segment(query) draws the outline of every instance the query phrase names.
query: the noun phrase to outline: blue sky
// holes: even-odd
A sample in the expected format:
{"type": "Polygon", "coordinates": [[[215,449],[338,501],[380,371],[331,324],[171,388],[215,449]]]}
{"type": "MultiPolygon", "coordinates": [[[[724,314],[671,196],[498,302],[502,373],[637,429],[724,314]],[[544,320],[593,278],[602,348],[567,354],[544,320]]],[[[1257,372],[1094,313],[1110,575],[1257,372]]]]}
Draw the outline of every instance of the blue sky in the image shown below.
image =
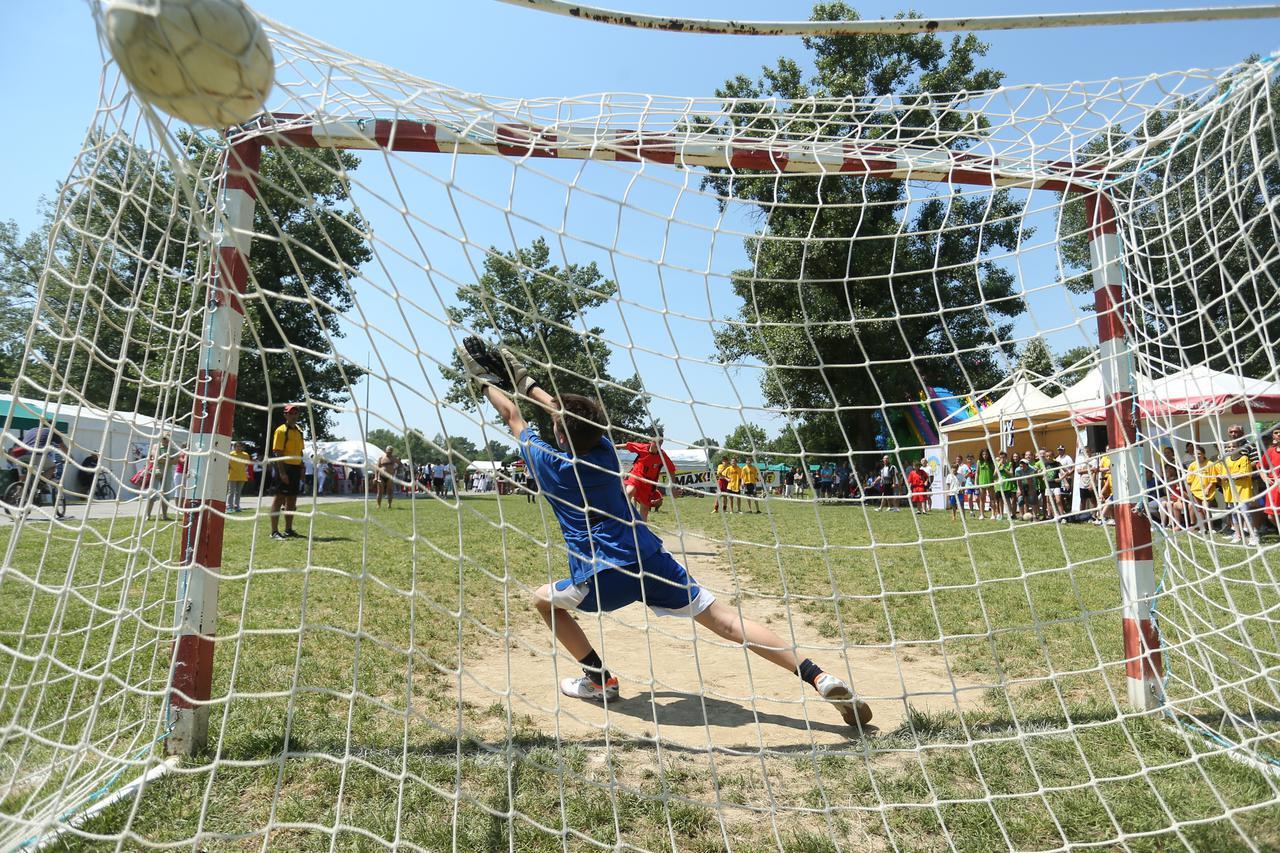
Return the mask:
{"type": "MultiPolygon", "coordinates": [[[[346,51],[467,91],[514,97],[558,96],[608,91],[707,96],[730,75],[750,74],[783,55],[806,60],[800,39],[685,35],[618,29],[483,0],[458,3],[393,1],[356,4],[326,0],[261,0],[253,5],[259,12],[346,51]]],[[[15,219],[24,230],[37,225],[39,199],[52,193],[71,165],[96,107],[102,61],[87,6],[80,0],[52,0],[42,3],[8,4],[0,34],[0,69],[8,83],[0,95],[11,126],[0,142],[7,169],[0,219],[15,219]]],[[[993,33],[983,36],[993,46],[986,62],[1007,72],[1007,83],[1091,80],[1195,67],[1217,67],[1280,48],[1280,21],[1237,22],[993,33]]],[[[759,420],[755,373],[747,368],[722,377],[716,392],[702,393],[717,377],[706,375],[707,331],[667,329],[657,336],[694,341],[689,360],[674,365],[691,372],[679,382],[662,383],[672,364],[658,339],[656,353],[634,355],[634,364],[666,400],[656,413],[685,441],[704,433],[720,438],[743,420],[759,420]],[[681,399],[706,397],[707,406],[683,405],[681,399]]],[[[634,0],[610,0],[607,7],[743,19],[805,19],[812,4],[787,0],[766,3],[634,0]]],[[[479,428],[447,412],[439,421],[432,392],[383,382],[373,385],[374,409],[433,433],[441,426],[479,439],[479,428]],[[398,401],[403,415],[392,415],[398,401]]],[[[403,338],[391,317],[372,340],[350,339],[343,349],[352,359],[373,348],[384,353],[389,376],[418,373],[421,351],[445,339],[438,329],[425,329],[413,349],[388,345],[403,338]]],[[[1017,5],[969,0],[963,3],[919,2],[914,8],[931,15],[976,15],[1121,8],[1120,2],[1028,2],[1017,5]]],[[[1073,322],[1071,304],[1061,293],[1045,292],[1033,305],[1034,316],[1020,324],[1021,333],[1073,322]]],[[[599,320],[618,341],[638,340],[635,315],[619,309],[621,316],[599,320]]],[[[634,304],[661,307],[661,299],[642,281],[625,294],[634,304]]],[[[889,16],[902,7],[895,2],[855,3],[865,18],[889,16]]],[[[625,354],[615,357],[614,373],[630,374],[625,354]]],[[[661,283],[663,294],[683,291],[679,280],[661,283]]],[[[1073,342],[1065,332],[1051,339],[1059,350],[1073,342]]],[[[353,415],[341,421],[345,433],[359,432],[353,415]]],[[[657,314],[643,310],[640,323],[658,324],[657,314]]],[[[703,304],[704,319],[726,306],[703,304]]],[[[370,296],[369,307],[378,313],[378,297],[370,296]]],[[[435,293],[438,310],[448,299],[435,293]]],[[[547,215],[556,220],[564,210],[554,209],[547,215]]]]}

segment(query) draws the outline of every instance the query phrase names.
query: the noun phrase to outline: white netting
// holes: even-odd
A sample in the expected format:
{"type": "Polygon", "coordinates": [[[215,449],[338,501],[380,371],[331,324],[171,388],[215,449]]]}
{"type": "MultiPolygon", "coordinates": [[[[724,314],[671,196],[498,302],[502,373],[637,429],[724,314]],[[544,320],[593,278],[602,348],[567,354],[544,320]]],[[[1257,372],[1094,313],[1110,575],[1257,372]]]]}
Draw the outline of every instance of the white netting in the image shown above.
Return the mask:
{"type": "Polygon", "coordinates": [[[223,138],[156,124],[110,75],[84,149],[57,198],[34,315],[4,424],[24,476],[57,456],[41,426],[66,440],[68,513],[15,497],[0,579],[0,842],[31,844],[70,822],[69,844],[210,849],[988,849],[1187,845],[1202,849],[1276,847],[1278,659],[1275,516],[1204,493],[1239,456],[1223,446],[1236,424],[1260,461],[1252,496],[1275,478],[1257,431],[1280,413],[1274,59],[1214,71],[939,95],[802,100],[601,95],[551,100],[489,99],[409,76],[272,25],[279,81],[268,118],[233,137],[265,140],[260,170],[247,170],[258,195],[251,237],[219,190],[226,175],[223,138]],[[658,618],[641,606],[580,619],[623,691],[605,706],[561,696],[558,681],[579,672],[531,608],[533,590],[568,573],[558,523],[516,465],[489,473],[514,445],[455,372],[454,347],[470,332],[514,345],[549,390],[591,393],[604,403],[614,441],[646,440],[659,420],[689,495],[668,498],[650,524],[703,586],[860,691],[878,727],[859,734],[796,677],[680,617],[658,618]],[[209,482],[226,476],[227,449],[188,436],[206,401],[209,313],[228,310],[227,292],[205,289],[216,248],[251,247],[232,436],[265,454],[286,402],[301,401],[308,451],[322,461],[299,507],[297,542],[270,538],[270,492],[258,476],[212,546],[207,509],[195,538],[215,577],[187,570],[180,523],[209,482]],[[1116,540],[1110,469],[1132,476],[1139,510],[1152,519],[1165,705],[1154,714],[1129,705],[1116,540]],[[207,747],[87,818],[125,783],[162,764],[175,718],[168,689],[191,583],[218,596],[207,747]],[[1087,189],[1111,198],[1119,227],[1128,346],[1098,353],[1087,189]],[[1010,467],[952,518],[945,501],[954,459],[988,448],[1068,457],[1069,479],[1010,467]],[[1139,469],[1107,456],[1102,375],[1131,357],[1137,377],[1139,469]],[[713,514],[714,467],[735,455],[762,468],[758,499],[736,499],[747,512],[713,514]],[[882,455],[894,469],[922,456],[935,466],[930,515],[898,511],[908,487],[881,490],[882,455]],[[386,510],[363,476],[389,442],[408,452],[386,510]],[[453,462],[461,498],[432,490],[430,465],[453,462]],[[1204,461],[1185,459],[1188,440],[1209,447],[1204,461]]]}

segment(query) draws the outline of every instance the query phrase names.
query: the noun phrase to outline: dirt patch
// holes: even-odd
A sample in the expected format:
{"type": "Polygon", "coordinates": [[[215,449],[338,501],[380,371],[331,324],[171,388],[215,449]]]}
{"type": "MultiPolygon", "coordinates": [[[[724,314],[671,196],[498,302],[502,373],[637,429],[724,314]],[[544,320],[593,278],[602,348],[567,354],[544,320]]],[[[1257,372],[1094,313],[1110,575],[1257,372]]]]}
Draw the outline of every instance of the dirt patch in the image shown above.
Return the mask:
{"type": "MultiPolygon", "coordinates": [[[[461,700],[481,709],[509,703],[511,714],[530,717],[543,732],[570,739],[599,740],[607,733],[693,749],[807,751],[816,746],[840,747],[856,736],[835,711],[795,676],[736,645],[728,644],[686,618],[658,617],[640,605],[609,614],[587,615],[579,620],[621,685],[621,698],[605,705],[564,697],[558,690],[559,679],[582,674],[576,663],[555,646],[550,632],[530,608],[525,617],[517,619],[507,645],[469,650],[462,679],[461,700]]],[[[830,672],[852,680],[861,697],[872,706],[875,716],[870,733],[895,730],[904,720],[909,707],[933,713],[981,708],[984,685],[963,681],[950,672],[944,657],[915,648],[896,650],[845,648],[820,636],[797,614],[791,619],[780,601],[755,597],[735,582],[716,542],[686,533],[682,538],[667,538],[667,546],[701,584],[727,603],[740,602],[745,615],[768,624],[786,641],[795,643],[799,656],[812,658],[830,672]]]]}

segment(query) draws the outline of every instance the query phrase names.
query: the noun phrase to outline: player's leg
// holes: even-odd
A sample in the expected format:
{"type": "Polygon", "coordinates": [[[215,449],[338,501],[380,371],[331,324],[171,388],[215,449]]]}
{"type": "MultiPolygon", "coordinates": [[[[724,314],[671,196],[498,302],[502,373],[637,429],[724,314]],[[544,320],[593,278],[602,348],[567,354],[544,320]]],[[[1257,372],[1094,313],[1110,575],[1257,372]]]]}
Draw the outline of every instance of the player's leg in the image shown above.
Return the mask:
{"type": "Polygon", "coordinates": [[[817,690],[824,698],[833,702],[848,725],[859,727],[870,722],[873,713],[867,704],[857,699],[852,689],[840,679],[826,672],[809,659],[801,661],[777,634],[767,627],[740,614],[734,609],[717,600],[713,602],[694,617],[696,622],[722,638],[734,643],[742,644],[752,652],[774,664],[798,675],[817,690]]]}
{"type": "MultiPolygon", "coordinates": [[[[592,611],[599,610],[596,596],[599,574],[591,582],[575,585],[568,579],[544,585],[533,593],[533,605],[551,630],[556,640],[583,668],[584,675],[579,678],[563,678],[560,685],[561,692],[572,697],[599,701],[615,699],[619,696],[618,680],[611,675],[571,611],[581,609],[592,611]]],[[[600,574],[613,574],[609,571],[600,574]]]]}

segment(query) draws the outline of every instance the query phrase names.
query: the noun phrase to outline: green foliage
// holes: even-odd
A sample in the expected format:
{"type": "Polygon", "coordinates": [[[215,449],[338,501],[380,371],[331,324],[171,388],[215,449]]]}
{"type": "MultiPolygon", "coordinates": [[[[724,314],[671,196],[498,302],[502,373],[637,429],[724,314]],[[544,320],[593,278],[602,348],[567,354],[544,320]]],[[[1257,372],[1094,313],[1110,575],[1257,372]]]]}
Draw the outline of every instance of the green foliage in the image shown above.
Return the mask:
{"type": "MultiPolygon", "coordinates": [[[[39,232],[20,244],[11,229],[0,237],[6,264],[3,277],[30,289],[44,276],[31,362],[25,369],[32,382],[74,389],[90,403],[113,409],[180,418],[187,416],[206,314],[206,283],[212,255],[205,224],[216,198],[219,151],[197,137],[183,139],[192,177],[178,182],[168,162],[120,140],[103,141],[81,160],[79,171],[61,188],[59,205],[39,232]]],[[[348,399],[350,385],[363,373],[333,359],[331,338],[343,336],[339,316],[353,304],[349,273],[371,257],[360,218],[348,208],[344,173],[359,166],[358,158],[342,152],[266,148],[262,155],[254,229],[275,239],[253,241],[250,283],[244,301],[246,324],[240,356],[235,435],[262,444],[286,401],[337,404],[348,399]]],[[[329,437],[330,408],[311,405],[307,419],[319,438],[329,437]]]]}
{"type": "Polygon", "coordinates": [[[35,292],[43,262],[44,248],[35,234],[21,238],[16,222],[0,222],[0,387],[11,388],[22,364],[23,353],[31,323],[35,292]]]}
{"type": "Polygon", "coordinates": [[[726,450],[738,453],[748,457],[761,457],[768,450],[770,443],[765,430],[758,426],[750,424],[742,424],[725,438],[723,446],[726,450]]]}
{"type": "MultiPolygon", "coordinates": [[[[611,429],[642,436],[648,427],[647,400],[638,374],[620,381],[607,371],[611,355],[601,327],[588,325],[587,313],[608,301],[617,291],[616,283],[603,277],[594,263],[561,267],[551,263],[547,242],[540,238],[527,247],[508,254],[492,249],[484,262],[484,273],[476,283],[458,288],[459,305],[448,310],[451,321],[494,342],[507,345],[528,361],[529,368],[550,394],[577,393],[599,401],[604,406],[611,429]]],[[[478,402],[455,354],[452,369],[444,371],[452,383],[446,400],[475,409],[478,402]]],[[[524,405],[526,416],[535,421],[544,435],[550,435],[550,419],[539,407],[524,405]]]]}
{"type": "MultiPolygon", "coordinates": [[[[754,267],[735,273],[732,286],[743,305],[716,334],[717,347],[723,361],[758,360],[767,366],[762,388],[768,405],[795,412],[808,434],[801,437],[806,450],[820,452],[872,447],[878,430],[872,411],[885,401],[911,400],[922,384],[962,388],[994,384],[1003,374],[1002,361],[1013,354],[1008,320],[1025,310],[1009,272],[984,258],[992,251],[1014,250],[1028,229],[1019,230],[1020,206],[1003,191],[949,198],[908,199],[906,182],[848,174],[789,176],[785,181],[739,173],[710,176],[705,184],[722,196],[755,205],[761,216],[760,236],[744,241],[754,267]]],[[[777,98],[786,105],[784,116],[765,115],[763,105],[738,104],[733,121],[734,135],[800,137],[811,134],[965,149],[982,137],[983,121],[940,94],[985,89],[999,84],[1003,74],[978,64],[988,47],[971,35],[954,37],[881,35],[852,38],[807,38],[804,43],[814,54],[816,73],[807,81],[796,62],[783,58],[754,81],[739,75],[716,94],[737,98],[777,98]],[[892,94],[908,95],[904,103],[820,110],[808,98],[857,98],[892,94]]],[[[815,5],[814,18],[855,19],[857,14],[842,2],[815,5]]]]}
{"type": "MultiPolygon", "coordinates": [[[[1141,125],[1109,128],[1083,148],[1092,165],[1127,169],[1115,176],[1110,197],[1115,201],[1125,244],[1126,280],[1139,311],[1133,321],[1142,324],[1143,352],[1169,365],[1204,365],[1253,377],[1274,377],[1278,369],[1274,342],[1280,338],[1280,313],[1274,309],[1280,258],[1275,251],[1274,208],[1280,185],[1275,122],[1257,118],[1280,108],[1280,85],[1250,64],[1205,98],[1214,98],[1231,88],[1236,108],[1221,108],[1190,122],[1189,115],[1205,108],[1205,99],[1181,101],[1169,109],[1149,113],[1141,125]]],[[[1058,227],[1065,285],[1082,295],[1093,291],[1086,200],[1078,195],[1062,205],[1058,227]]]]}
{"type": "Polygon", "coordinates": [[[1070,348],[1057,356],[1057,372],[1059,384],[1064,388],[1071,386],[1080,380],[1090,370],[1091,362],[1085,360],[1096,355],[1098,347],[1082,345],[1070,348]]]}
{"type": "MultiPolygon", "coordinates": [[[[480,449],[471,441],[464,437],[448,436],[438,432],[430,441],[420,430],[411,428],[403,433],[384,428],[375,428],[368,431],[366,440],[380,448],[392,446],[400,459],[404,460],[415,466],[452,461],[460,470],[474,460],[492,458],[489,450],[480,449]]],[[[495,442],[489,444],[504,448],[504,453],[512,452],[509,447],[495,442]]],[[[504,461],[505,456],[499,455],[496,461],[504,461]]]]}

